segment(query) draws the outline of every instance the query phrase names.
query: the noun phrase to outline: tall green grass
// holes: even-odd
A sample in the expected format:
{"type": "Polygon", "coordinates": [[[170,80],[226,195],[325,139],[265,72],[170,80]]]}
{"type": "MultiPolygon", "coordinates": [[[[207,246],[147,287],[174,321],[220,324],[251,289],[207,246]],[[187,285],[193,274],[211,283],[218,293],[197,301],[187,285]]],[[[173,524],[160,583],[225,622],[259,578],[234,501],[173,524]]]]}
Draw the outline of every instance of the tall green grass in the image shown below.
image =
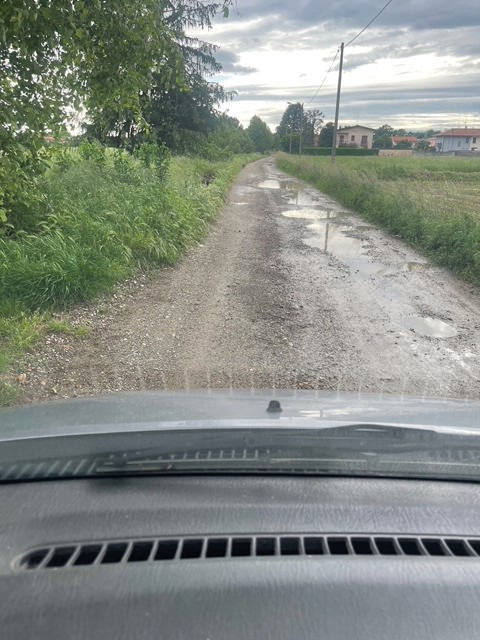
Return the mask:
{"type": "MultiPolygon", "coordinates": [[[[335,198],[345,206],[361,214],[368,220],[403,238],[437,264],[446,267],[468,281],[480,285],[480,216],[472,212],[471,199],[462,200],[462,184],[466,192],[480,177],[480,160],[467,158],[403,158],[399,159],[381,158],[339,158],[333,166],[328,159],[297,157],[278,153],[277,164],[283,170],[302,179],[335,198]],[[435,189],[427,191],[433,183],[435,189]],[[450,188],[456,196],[451,197],[450,188]]],[[[480,192],[477,201],[480,214],[480,192]]]]}
{"type": "Polygon", "coordinates": [[[78,159],[67,166],[54,166],[46,174],[43,189],[48,208],[33,230],[19,232],[16,236],[0,235],[0,300],[23,303],[29,310],[63,308],[112,289],[116,282],[129,275],[142,263],[162,265],[174,263],[185,250],[205,234],[208,224],[217,214],[233,177],[249,158],[237,157],[221,164],[185,158],[173,159],[167,181],[159,180],[155,172],[127,156],[124,165],[111,161],[99,166],[94,160],[78,159]]]}

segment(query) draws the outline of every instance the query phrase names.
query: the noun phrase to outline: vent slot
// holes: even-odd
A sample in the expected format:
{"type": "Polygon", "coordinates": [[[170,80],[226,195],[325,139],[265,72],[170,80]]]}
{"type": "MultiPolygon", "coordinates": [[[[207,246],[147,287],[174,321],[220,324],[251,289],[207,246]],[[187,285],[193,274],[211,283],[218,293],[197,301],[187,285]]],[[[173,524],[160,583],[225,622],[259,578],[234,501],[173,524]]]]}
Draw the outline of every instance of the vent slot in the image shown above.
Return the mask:
{"type": "Polygon", "coordinates": [[[46,568],[57,568],[66,566],[76,551],[76,547],[57,547],[54,551],[50,558],[46,564],[46,568]]]}
{"type": "Polygon", "coordinates": [[[200,558],[202,553],[203,545],[203,539],[194,539],[192,540],[185,540],[183,543],[180,559],[191,559],[200,558]]]}
{"type": "Polygon", "coordinates": [[[349,550],[346,538],[328,538],[328,546],[330,554],[335,555],[349,555],[349,550]]]}
{"type": "Polygon", "coordinates": [[[432,556],[446,556],[450,555],[447,548],[446,548],[444,543],[439,539],[429,539],[425,538],[427,539],[422,539],[423,546],[424,546],[428,554],[432,556]]]}
{"type": "Polygon", "coordinates": [[[257,538],[256,543],[256,556],[272,556],[276,555],[276,542],[275,538],[271,537],[269,538],[257,538]]]}
{"type": "Polygon", "coordinates": [[[372,555],[376,553],[373,548],[371,539],[367,537],[357,537],[351,539],[351,543],[355,554],[360,555],[372,555]]]}
{"type": "Polygon", "coordinates": [[[414,538],[400,538],[398,541],[402,550],[405,555],[409,555],[416,556],[422,555],[422,551],[420,543],[418,539],[414,538]]]}
{"type": "Polygon", "coordinates": [[[246,557],[251,555],[252,551],[252,539],[248,538],[232,538],[231,555],[233,557],[246,557]]]}
{"type": "Polygon", "coordinates": [[[304,546],[306,555],[322,555],[325,553],[324,542],[323,538],[319,537],[306,537],[304,540],[304,546]]]}
{"type": "Polygon", "coordinates": [[[153,560],[171,560],[175,558],[179,544],[179,540],[165,540],[158,543],[156,552],[153,560]]]}
{"type": "Polygon", "coordinates": [[[106,551],[101,561],[102,564],[114,564],[122,562],[128,547],[128,543],[112,543],[107,545],[106,551]]]}
{"type": "Polygon", "coordinates": [[[463,540],[448,539],[444,541],[452,553],[456,556],[470,556],[471,552],[463,540]]]}
{"type": "Polygon", "coordinates": [[[45,549],[41,549],[32,552],[26,555],[20,562],[20,567],[24,569],[35,569],[39,567],[44,561],[47,557],[51,550],[47,548],[45,549]]]}
{"type": "MultiPolygon", "coordinates": [[[[393,538],[380,537],[382,538],[375,538],[374,541],[380,555],[401,555],[404,547],[398,548],[393,538]]],[[[407,551],[403,551],[405,553],[409,553],[407,551]]]]}
{"type": "Polygon", "coordinates": [[[99,544],[95,544],[93,545],[86,545],[82,546],[80,551],[78,555],[73,563],[76,566],[90,565],[94,564],[100,553],[103,547],[99,544]]]}
{"type": "Polygon", "coordinates": [[[209,539],[207,545],[206,558],[223,558],[227,556],[228,544],[228,538],[223,538],[221,539],[209,539]]]}
{"type": "Polygon", "coordinates": [[[140,562],[147,561],[151,554],[153,547],[153,541],[142,541],[142,542],[133,543],[130,553],[128,557],[127,562],[140,562]]]}
{"type": "Polygon", "coordinates": [[[430,536],[425,538],[412,536],[372,536],[367,534],[347,535],[333,535],[323,536],[308,535],[226,536],[171,538],[107,542],[103,541],[43,547],[29,551],[16,564],[17,569],[23,570],[77,568],[95,565],[165,561],[201,560],[258,557],[257,558],[327,556],[397,556],[402,557],[411,556],[478,559],[480,555],[480,538],[472,539],[430,536]]]}

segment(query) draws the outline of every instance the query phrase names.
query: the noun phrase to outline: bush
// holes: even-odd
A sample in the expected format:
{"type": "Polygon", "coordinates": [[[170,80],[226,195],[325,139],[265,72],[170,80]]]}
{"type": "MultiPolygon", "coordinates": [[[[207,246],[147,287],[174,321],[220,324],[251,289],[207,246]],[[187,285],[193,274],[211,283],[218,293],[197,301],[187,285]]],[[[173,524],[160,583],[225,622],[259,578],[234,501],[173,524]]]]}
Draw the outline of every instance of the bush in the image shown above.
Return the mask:
{"type": "Polygon", "coordinates": [[[136,150],[136,156],[146,168],[153,168],[160,179],[164,180],[167,176],[169,164],[171,159],[171,155],[169,149],[162,143],[142,143],[136,150]]]}

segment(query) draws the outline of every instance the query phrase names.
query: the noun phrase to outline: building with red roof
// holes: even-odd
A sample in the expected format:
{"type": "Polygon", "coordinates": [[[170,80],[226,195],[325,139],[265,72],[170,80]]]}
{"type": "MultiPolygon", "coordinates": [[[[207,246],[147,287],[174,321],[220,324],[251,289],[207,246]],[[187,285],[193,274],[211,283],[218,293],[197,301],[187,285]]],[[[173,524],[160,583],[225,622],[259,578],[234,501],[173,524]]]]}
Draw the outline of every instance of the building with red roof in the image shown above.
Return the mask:
{"type": "Polygon", "coordinates": [[[480,129],[468,128],[453,128],[436,135],[436,145],[437,151],[442,152],[467,151],[474,152],[480,150],[480,129]]]}

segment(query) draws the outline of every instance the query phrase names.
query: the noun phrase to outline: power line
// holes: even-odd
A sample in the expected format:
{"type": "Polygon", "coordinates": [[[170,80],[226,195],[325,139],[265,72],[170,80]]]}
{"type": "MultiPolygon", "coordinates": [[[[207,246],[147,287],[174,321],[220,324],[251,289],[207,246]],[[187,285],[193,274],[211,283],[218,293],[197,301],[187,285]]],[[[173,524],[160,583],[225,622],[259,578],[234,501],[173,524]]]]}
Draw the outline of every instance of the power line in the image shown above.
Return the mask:
{"type": "Polygon", "coordinates": [[[359,36],[363,34],[366,30],[383,12],[392,2],[394,0],[388,0],[388,1],[383,7],[367,25],[353,38],[348,42],[344,46],[347,47],[355,41],[359,36]]]}
{"type": "Polygon", "coordinates": [[[324,85],[326,81],[328,76],[334,65],[338,55],[339,51],[339,49],[337,49],[331,64],[322,82],[311,99],[307,102],[305,106],[307,106],[313,102],[324,85]]]}

